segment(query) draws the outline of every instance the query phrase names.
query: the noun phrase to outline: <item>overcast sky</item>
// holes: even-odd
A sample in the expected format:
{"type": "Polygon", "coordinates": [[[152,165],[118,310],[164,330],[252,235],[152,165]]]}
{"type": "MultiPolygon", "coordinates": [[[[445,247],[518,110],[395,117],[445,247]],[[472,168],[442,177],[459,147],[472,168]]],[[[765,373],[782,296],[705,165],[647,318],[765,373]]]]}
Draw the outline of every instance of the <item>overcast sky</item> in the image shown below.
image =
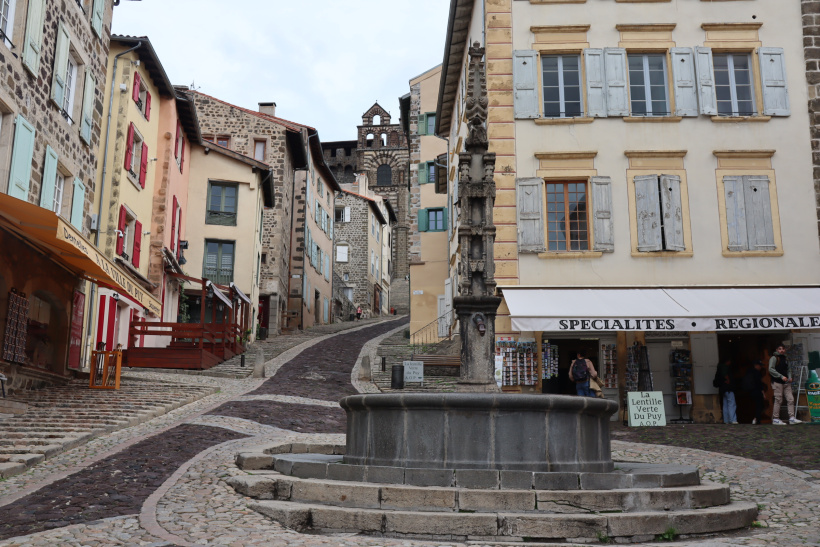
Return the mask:
{"type": "Polygon", "coordinates": [[[172,83],[176,85],[194,85],[198,90],[239,106],[256,110],[259,102],[276,101],[278,116],[318,128],[322,141],[353,140],[362,115],[376,100],[399,122],[398,97],[408,93],[410,79],[441,63],[450,0],[233,0],[124,0],[114,10],[113,33],[149,37],[172,83]]]}

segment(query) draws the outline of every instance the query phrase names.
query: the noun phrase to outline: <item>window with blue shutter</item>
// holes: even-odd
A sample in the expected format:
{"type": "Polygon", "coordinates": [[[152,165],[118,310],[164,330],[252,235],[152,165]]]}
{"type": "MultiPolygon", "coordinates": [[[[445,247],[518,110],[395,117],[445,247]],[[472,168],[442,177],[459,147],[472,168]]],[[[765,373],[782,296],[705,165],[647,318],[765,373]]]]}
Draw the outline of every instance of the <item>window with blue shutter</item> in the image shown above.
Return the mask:
{"type": "Polygon", "coordinates": [[[28,5],[28,10],[26,22],[26,30],[23,47],[23,64],[33,75],[38,76],[39,72],[39,66],[44,32],[45,0],[29,0],[28,5]]]}
{"type": "MultiPolygon", "coordinates": [[[[79,179],[75,179],[73,183],[73,190],[70,223],[76,228],[82,232],[84,217],[85,191],[85,186],[79,179]]],[[[141,233],[135,234],[135,238],[141,237],[141,233]]]]}
{"type": "Polygon", "coordinates": [[[56,152],[51,147],[47,145],[46,150],[45,163],[43,175],[43,179],[40,198],[40,206],[49,210],[53,210],[57,175],[58,161],[58,157],[56,152]]]}
{"type": "Polygon", "coordinates": [[[16,126],[10,171],[8,194],[19,199],[27,201],[30,185],[32,164],[36,130],[24,117],[18,115],[15,122],[16,126]]]}

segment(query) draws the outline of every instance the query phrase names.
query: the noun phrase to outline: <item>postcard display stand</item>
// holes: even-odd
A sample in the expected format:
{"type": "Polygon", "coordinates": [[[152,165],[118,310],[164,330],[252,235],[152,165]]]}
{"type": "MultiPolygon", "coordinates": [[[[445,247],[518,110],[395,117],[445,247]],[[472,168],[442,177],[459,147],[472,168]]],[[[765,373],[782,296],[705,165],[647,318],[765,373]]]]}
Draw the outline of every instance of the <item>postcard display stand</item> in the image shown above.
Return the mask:
{"type": "Polygon", "coordinates": [[[691,355],[690,351],[682,349],[673,349],[670,353],[670,372],[675,393],[675,402],[678,406],[679,410],[679,419],[674,419],[668,421],[671,423],[693,423],[691,416],[692,366],[691,355]],[[690,406],[689,418],[683,418],[683,406],[690,406]],[[684,403],[681,397],[682,392],[689,394],[684,403]]]}
{"type": "Polygon", "coordinates": [[[536,386],[538,382],[539,370],[535,339],[509,340],[501,339],[496,342],[496,356],[501,356],[503,360],[502,386],[506,387],[521,386],[536,386]]]}

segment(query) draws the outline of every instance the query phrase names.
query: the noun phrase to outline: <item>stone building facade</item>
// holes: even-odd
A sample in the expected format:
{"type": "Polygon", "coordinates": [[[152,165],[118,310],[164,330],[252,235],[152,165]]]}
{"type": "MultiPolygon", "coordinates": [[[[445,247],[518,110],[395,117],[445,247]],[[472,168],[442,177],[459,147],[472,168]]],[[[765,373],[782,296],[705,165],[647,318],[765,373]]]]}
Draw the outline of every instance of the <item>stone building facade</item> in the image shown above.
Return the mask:
{"type": "Polygon", "coordinates": [[[323,143],[322,145],[325,161],[328,165],[333,173],[337,181],[341,184],[351,184],[355,183],[355,173],[358,172],[357,164],[358,158],[357,150],[358,142],[354,140],[352,141],[338,141],[323,143]]]}
{"type": "Polygon", "coordinates": [[[818,231],[820,234],[820,0],[801,0],[803,33],[804,39],[804,53],[806,65],[806,76],[808,84],[810,124],[810,137],[812,146],[813,176],[813,182],[817,200],[818,231]]]}

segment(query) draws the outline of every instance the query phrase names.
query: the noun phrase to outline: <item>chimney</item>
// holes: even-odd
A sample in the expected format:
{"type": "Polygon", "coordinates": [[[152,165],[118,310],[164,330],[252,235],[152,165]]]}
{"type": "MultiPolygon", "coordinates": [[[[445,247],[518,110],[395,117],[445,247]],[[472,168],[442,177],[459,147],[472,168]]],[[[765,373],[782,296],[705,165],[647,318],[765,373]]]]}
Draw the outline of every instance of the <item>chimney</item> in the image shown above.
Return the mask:
{"type": "Polygon", "coordinates": [[[276,106],[276,102],[259,102],[259,112],[268,115],[275,117],[276,106]]]}

